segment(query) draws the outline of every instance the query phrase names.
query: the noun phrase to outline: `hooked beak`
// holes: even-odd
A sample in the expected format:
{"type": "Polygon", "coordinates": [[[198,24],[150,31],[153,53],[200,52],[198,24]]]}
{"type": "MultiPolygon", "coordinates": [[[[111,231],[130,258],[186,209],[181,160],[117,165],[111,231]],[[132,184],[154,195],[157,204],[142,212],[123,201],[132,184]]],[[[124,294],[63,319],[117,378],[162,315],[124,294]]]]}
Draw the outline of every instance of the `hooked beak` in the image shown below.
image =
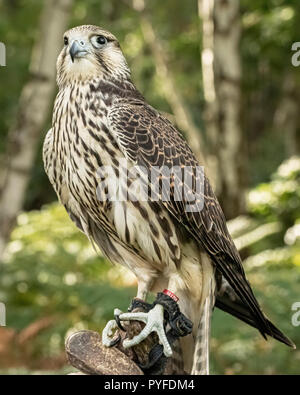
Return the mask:
{"type": "Polygon", "coordinates": [[[77,58],[84,57],[88,52],[85,48],[85,43],[82,41],[78,42],[80,41],[75,40],[72,44],[69,52],[73,63],[74,61],[74,59],[77,58]]]}

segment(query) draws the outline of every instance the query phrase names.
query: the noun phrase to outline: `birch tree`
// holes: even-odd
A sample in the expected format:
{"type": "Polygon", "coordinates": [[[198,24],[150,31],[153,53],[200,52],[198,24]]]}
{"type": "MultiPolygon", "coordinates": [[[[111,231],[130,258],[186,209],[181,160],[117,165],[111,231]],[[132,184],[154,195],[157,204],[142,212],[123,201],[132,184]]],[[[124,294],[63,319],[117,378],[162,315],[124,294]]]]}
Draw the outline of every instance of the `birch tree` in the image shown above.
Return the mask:
{"type": "Polygon", "coordinates": [[[275,113],[274,118],[274,130],[283,135],[283,139],[285,146],[286,152],[288,157],[295,155],[299,155],[300,146],[299,145],[299,117],[298,113],[299,109],[299,104],[298,87],[294,75],[291,71],[287,71],[283,77],[282,90],[282,96],[275,113]]]}
{"type": "Polygon", "coordinates": [[[239,0],[198,0],[199,15],[202,22],[202,70],[204,94],[206,104],[205,117],[206,130],[209,146],[209,155],[208,160],[215,176],[216,191],[227,218],[232,218],[244,211],[245,200],[244,163],[242,135],[240,118],[241,108],[241,91],[240,86],[241,72],[240,53],[239,46],[241,31],[239,4],[239,0]]]}
{"type": "Polygon", "coordinates": [[[157,74],[161,81],[165,99],[167,100],[174,115],[175,121],[180,130],[184,133],[187,139],[201,165],[206,165],[205,154],[205,146],[202,139],[202,135],[199,127],[195,123],[191,113],[184,102],[184,100],[177,88],[168,66],[167,52],[158,36],[155,32],[149,17],[145,11],[145,7],[146,5],[144,0],[132,0],[132,8],[140,14],[140,24],[145,42],[149,47],[153,55],[157,74]]]}
{"type": "Polygon", "coordinates": [[[4,170],[1,175],[0,208],[0,260],[16,219],[17,215],[22,208],[24,197],[30,176],[42,130],[48,114],[55,87],[55,69],[56,59],[62,44],[62,33],[66,30],[73,0],[46,0],[41,16],[39,33],[33,47],[29,71],[30,79],[25,85],[21,93],[15,124],[9,132],[7,148],[3,161],[4,170]]]}

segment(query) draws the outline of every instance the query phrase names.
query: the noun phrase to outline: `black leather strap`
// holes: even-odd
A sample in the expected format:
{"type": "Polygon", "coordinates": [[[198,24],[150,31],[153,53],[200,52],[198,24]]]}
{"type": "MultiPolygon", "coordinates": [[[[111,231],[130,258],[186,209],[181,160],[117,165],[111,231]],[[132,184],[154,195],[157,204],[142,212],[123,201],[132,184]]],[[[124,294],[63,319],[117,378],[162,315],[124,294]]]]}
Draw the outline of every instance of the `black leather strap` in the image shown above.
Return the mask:
{"type": "MultiPolygon", "coordinates": [[[[137,299],[133,299],[131,306],[131,310],[141,306],[147,312],[151,310],[155,305],[159,304],[163,306],[164,310],[164,329],[166,329],[169,324],[170,328],[166,333],[166,336],[171,347],[175,340],[191,333],[193,324],[185,315],[181,313],[178,304],[169,296],[163,293],[158,293],[156,299],[152,305],[137,299]]],[[[146,375],[157,375],[162,374],[166,366],[167,358],[163,352],[163,346],[160,344],[156,344],[150,351],[148,357],[148,363],[145,365],[138,364],[146,375]]]]}

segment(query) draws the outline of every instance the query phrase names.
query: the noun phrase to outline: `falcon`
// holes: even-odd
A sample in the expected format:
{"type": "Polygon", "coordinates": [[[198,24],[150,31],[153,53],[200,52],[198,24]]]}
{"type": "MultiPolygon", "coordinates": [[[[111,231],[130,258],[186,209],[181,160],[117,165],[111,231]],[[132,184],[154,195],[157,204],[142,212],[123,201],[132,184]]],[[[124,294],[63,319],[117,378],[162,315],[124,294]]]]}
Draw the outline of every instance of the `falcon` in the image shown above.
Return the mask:
{"type": "MultiPolygon", "coordinates": [[[[227,228],[224,215],[207,177],[181,133],[161,114],[147,103],[132,81],[130,71],[117,39],[113,34],[97,26],[85,25],[70,29],[63,36],[64,45],[57,61],[57,82],[59,90],[54,105],[52,127],[46,136],[43,148],[43,158],[46,172],[61,202],[76,225],[103,253],[112,262],[129,268],[136,276],[138,285],[137,299],[145,301],[149,292],[157,292],[167,289],[167,293],[177,298],[181,312],[193,322],[192,333],[180,339],[180,350],[185,372],[193,374],[208,373],[207,353],[211,312],[215,305],[258,329],[264,338],[270,336],[292,347],[293,343],[278,329],[273,325],[262,311],[246,278],[241,259],[227,228]],[[139,169],[138,184],[133,176],[139,169]],[[169,182],[169,188],[165,187],[165,181],[169,182]],[[104,174],[109,168],[109,176],[104,174]]],[[[158,334],[165,355],[170,358],[174,353],[165,334],[164,323],[164,306],[157,304],[147,313],[115,312],[121,320],[141,320],[147,325],[134,339],[124,341],[125,348],[136,345],[154,331],[158,334]]],[[[111,320],[103,332],[103,343],[109,347],[114,324],[111,320]]]]}

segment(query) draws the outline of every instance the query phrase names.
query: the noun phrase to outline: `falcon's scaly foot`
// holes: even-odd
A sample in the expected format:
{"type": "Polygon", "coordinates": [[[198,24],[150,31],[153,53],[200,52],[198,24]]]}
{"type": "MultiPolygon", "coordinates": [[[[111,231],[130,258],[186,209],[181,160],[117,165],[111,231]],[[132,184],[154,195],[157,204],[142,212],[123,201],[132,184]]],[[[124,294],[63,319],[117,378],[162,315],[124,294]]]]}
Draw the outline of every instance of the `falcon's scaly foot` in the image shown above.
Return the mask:
{"type": "MultiPolygon", "coordinates": [[[[148,313],[142,312],[135,312],[122,313],[119,309],[115,309],[114,312],[115,317],[117,317],[119,321],[128,321],[133,320],[140,321],[146,324],[146,325],[142,331],[132,339],[127,339],[123,341],[124,348],[129,348],[138,344],[146,338],[152,332],[156,332],[163,347],[163,350],[166,357],[170,357],[172,354],[172,350],[165,333],[164,324],[164,309],[162,305],[156,304],[148,313]]],[[[102,342],[105,346],[110,347],[114,345],[118,339],[114,339],[114,333],[118,328],[119,326],[116,320],[110,320],[106,325],[102,333],[102,342]]]]}
{"type": "MultiPolygon", "coordinates": [[[[119,339],[120,338],[114,339],[114,335],[115,331],[119,328],[117,321],[116,320],[112,320],[108,321],[105,327],[102,332],[102,344],[106,346],[106,347],[110,347],[114,346],[119,339]]],[[[122,311],[116,308],[115,310],[114,308],[114,316],[118,318],[121,313],[122,315],[122,311]]]]}
{"type": "Polygon", "coordinates": [[[172,350],[167,338],[164,327],[164,310],[163,305],[157,304],[147,313],[141,312],[131,313],[133,312],[126,313],[122,313],[118,316],[120,321],[126,321],[135,320],[140,321],[146,324],[146,325],[142,331],[132,339],[127,339],[123,341],[124,348],[128,348],[134,346],[138,344],[146,338],[152,332],[156,332],[163,347],[165,357],[170,357],[172,354],[172,350]]]}

